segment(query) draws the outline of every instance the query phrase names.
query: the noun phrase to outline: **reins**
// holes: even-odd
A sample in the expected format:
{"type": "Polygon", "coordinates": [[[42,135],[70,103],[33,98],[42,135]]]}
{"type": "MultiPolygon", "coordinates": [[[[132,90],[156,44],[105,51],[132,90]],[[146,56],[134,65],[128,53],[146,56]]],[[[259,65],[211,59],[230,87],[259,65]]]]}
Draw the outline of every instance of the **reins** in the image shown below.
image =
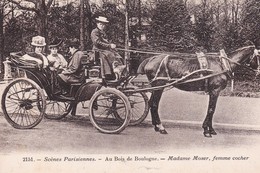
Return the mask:
{"type": "Polygon", "coordinates": [[[230,58],[221,56],[221,58],[223,58],[227,60],[231,63],[241,66],[241,67],[245,68],[254,72],[258,72],[258,70],[256,70],[244,65],[235,61],[234,61],[231,59],[230,58]]]}
{"type": "MultiPolygon", "coordinates": [[[[145,50],[139,49],[132,49],[134,48],[130,49],[116,48],[114,49],[117,50],[129,52],[138,53],[146,54],[157,55],[167,55],[165,56],[169,55],[176,56],[180,55],[178,56],[188,55],[192,55],[194,54],[184,53],[177,53],[167,52],[163,52],[157,51],[157,52],[145,50]]],[[[221,56],[221,58],[228,60],[229,62],[243,67],[256,73],[260,71],[258,70],[256,70],[242,64],[232,60],[233,59],[229,59],[231,58],[221,56]]],[[[217,55],[217,53],[208,53],[208,55],[217,55]]],[[[257,62],[259,63],[259,58],[257,62]]],[[[258,65],[259,67],[259,64],[258,65]]]]}

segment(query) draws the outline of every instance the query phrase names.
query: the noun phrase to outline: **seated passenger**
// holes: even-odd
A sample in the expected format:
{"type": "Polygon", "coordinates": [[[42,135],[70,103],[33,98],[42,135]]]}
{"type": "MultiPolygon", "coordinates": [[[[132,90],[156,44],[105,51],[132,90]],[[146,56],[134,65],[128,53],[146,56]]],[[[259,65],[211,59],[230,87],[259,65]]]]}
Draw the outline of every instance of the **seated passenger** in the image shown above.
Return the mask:
{"type": "Polygon", "coordinates": [[[43,52],[45,45],[46,47],[45,38],[41,36],[36,36],[32,38],[32,40],[31,44],[34,48],[34,52],[31,52],[26,54],[21,57],[22,60],[28,60],[37,62],[38,66],[38,67],[42,68],[41,67],[45,68],[49,65],[48,60],[46,57],[43,53],[43,52]]]}
{"type": "MultiPolygon", "coordinates": [[[[126,68],[124,64],[123,66],[123,60],[121,56],[119,54],[111,50],[116,48],[116,45],[108,41],[107,36],[104,30],[106,26],[109,22],[106,17],[98,16],[100,17],[96,18],[97,24],[97,28],[94,29],[91,34],[91,39],[93,43],[93,50],[97,51],[100,53],[98,55],[102,62],[102,67],[101,76],[106,79],[117,79],[122,75],[120,74],[115,74],[118,70],[114,71],[112,63],[116,62],[117,66],[115,67],[122,69],[126,68]]],[[[122,70],[119,70],[121,74],[122,70]]]]}
{"type": "Polygon", "coordinates": [[[62,93],[65,94],[69,92],[71,82],[72,83],[78,83],[83,82],[85,77],[84,74],[84,68],[82,62],[83,52],[78,49],[79,47],[79,42],[77,41],[70,41],[68,44],[69,51],[71,54],[70,61],[67,67],[63,69],[63,71],[59,74],[57,75],[59,76],[58,79],[60,84],[65,90],[66,91],[62,93]]]}
{"type": "Polygon", "coordinates": [[[62,41],[56,38],[50,43],[49,47],[50,53],[47,57],[47,58],[49,62],[49,67],[51,71],[50,73],[51,77],[52,86],[52,90],[54,94],[59,94],[61,93],[61,89],[59,84],[57,80],[57,76],[67,65],[68,64],[64,57],[60,54],[58,53],[58,49],[62,42],[62,41]]]}
{"type": "Polygon", "coordinates": [[[64,57],[60,54],[58,53],[58,49],[62,42],[62,41],[56,38],[50,43],[49,47],[50,53],[47,57],[48,60],[50,65],[50,70],[53,71],[59,71],[66,67],[67,67],[68,64],[64,57]]]}

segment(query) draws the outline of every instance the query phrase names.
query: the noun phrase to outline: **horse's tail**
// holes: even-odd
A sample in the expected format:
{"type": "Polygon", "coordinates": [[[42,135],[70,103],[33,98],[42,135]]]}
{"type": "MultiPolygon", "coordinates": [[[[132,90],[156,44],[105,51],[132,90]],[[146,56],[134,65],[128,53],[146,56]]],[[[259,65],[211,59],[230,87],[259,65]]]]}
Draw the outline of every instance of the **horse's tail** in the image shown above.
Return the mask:
{"type": "Polygon", "coordinates": [[[137,70],[137,74],[145,74],[145,70],[144,69],[147,63],[149,62],[150,58],[148,58],[144,60],[139,66],[137,70]]]}

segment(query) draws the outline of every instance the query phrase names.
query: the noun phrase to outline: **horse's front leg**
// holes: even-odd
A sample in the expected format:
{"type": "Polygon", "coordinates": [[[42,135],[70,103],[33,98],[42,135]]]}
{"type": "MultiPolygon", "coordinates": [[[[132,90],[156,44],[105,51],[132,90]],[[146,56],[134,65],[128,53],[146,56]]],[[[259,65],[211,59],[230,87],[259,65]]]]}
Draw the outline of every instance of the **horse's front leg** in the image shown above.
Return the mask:
{"type": "Polygon", "coordinates": [[[152,123],[155,127],[154,126],[155,131],[160,132],[162,134],[167,134],[167,132],[163,126],[160,119],[158,111],[159,105],[160,100],[163,92],[163,90],[156,90],[158,91],[153,91],[150,99],[149,102],[150,109],[151,113],[152,123]]]}
{"type": "Polygon", "coordinates": [[[207,114],[202,126],[204,130],[204,133],[203,133],[205,137],[213,137],[210,135],[217,135],[217,134],[213,128],[212,123],[213,116],[215,111],[217,102],[219,96],[219,92],[218,90],[216,91],[217,90],[209,92],[209,102],[207,114]]]}

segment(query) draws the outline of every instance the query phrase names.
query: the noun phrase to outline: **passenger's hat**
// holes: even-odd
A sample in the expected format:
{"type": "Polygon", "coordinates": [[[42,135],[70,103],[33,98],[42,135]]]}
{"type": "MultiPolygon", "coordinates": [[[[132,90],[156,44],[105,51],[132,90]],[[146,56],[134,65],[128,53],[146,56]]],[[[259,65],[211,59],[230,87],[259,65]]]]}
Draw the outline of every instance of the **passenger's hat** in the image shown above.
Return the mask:
{"type": "Polygon", "coordinates": [[[62,41],[62,40],[56,37],[51,43],[50,42],[49,48],[57,47],[61,45],[62,41]]]}
{"type": "Polygon", "coordinates": [[[109,22],[106,17],[100,16],[99,17],[94,19],[96,19],[96,21],[103,23],[109,23],[109,22]]]}
{"type": "Polygon", "coordinates": [[[32,40],[31,45],[36,46],[37,46],[41,47],[46,46],[45,38],[41,36],[36,36],[32,38],[32,40]]]}

